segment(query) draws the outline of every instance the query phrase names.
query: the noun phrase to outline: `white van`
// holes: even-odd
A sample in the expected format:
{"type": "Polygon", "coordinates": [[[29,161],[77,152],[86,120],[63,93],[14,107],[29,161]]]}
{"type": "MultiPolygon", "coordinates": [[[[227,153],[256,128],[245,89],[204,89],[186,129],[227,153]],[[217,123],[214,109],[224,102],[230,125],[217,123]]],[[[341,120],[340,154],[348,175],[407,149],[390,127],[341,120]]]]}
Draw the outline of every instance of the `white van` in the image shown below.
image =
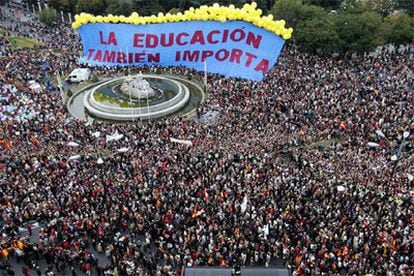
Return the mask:
{"type": "Polygon", "coordinates": [[[73,70],[67,78],[66,81],[72,83],[78,83],[84,81],[89,80],[91,76],[91,70],[87,68],[77,68],[73,70]]]}

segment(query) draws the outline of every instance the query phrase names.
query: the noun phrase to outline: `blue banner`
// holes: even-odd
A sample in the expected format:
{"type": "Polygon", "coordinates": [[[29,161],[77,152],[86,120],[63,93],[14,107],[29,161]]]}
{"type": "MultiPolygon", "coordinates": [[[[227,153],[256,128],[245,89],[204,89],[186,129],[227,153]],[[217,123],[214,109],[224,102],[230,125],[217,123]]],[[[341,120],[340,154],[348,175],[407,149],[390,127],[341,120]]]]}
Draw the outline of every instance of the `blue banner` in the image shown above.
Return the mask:
{"type": "Polygon", "coordinates": [[[285,41],[277,35],[271,32],[244,21],[228,21],[223,23],[215,21],[190,21],[185,22],[139,25],[129,24],[91,23],[83,25],[78,29],[83,43],[84,56],[80,58],[80,62],[95,65],[138,66],[142,65],[183,66],[201,71],[204,71],[204,59],[206,62],[207,71],[233,77],[240,77],[258,81],[262,80],[265,73],[269,71],[276,62],[285,41]]]}

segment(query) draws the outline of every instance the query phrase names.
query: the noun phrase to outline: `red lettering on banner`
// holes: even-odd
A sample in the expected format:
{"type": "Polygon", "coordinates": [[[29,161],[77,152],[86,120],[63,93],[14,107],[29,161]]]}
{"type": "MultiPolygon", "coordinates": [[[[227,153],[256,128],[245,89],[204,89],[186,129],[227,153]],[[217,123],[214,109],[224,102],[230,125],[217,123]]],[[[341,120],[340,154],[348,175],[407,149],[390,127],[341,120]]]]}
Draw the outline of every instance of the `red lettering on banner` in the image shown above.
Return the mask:
{"type": "Polygon", "coordinates": [[[251,45],[255,48],[258,49],[260,45],[262,38],[262,36],[260,35],[255,36],[255,34],[251,32],[249,32],[247,36],[246,43],[247,45],[251,45]]]}
{"type": "Polygon", "coordinates": [[[89,48],[88,53],[87,59],[90,60],[92,57],[93,52],[94,54],[95,49],[90,49],[89,48]]]}
{"type": "Polygon", "coordinates": [[[230,35],[231,40],[235,41],[233,42],[238,42],[244,39],[246,35],[243,29],[237,29],[233,31],[230,35]]]}
{"type": "Polygon", "coordinates": [[[160,42],[161,46],[165,47],[169,47],[173,45],[174,41],[174,33],[169,33],[168,36],[168,42],[165,40],[167,40],[166,38],[167,34],[163,34],[165,33],[161,34],[161,37],[160,42]]]}
{"type": "Polygon", "coordinates": [[[148,62],[160,62],[160,53],[157,53],[153,54],[149,53],[148,56],[148,62]]]}
{"type": "Polygon", "coordinates": [[[209,34],[208,32],[207,39],[208,43],[212,44],[216,44],[220,41],[216,40],[213,40],[213,35],[216,34],[220,34],[220,31],[216,30],[211,31],[209,34]]]}
{"type": "Polygon", "coordinates": [[[247,67],[249,67],[251,64],[252,60],[257,58],[257,56],[247,52],[245,53],[247,57],[247,59],[245,65],[247,67]]]}
{"type": "Polygon", "coordinates": [[[146,39],[146,44],[145,44],[147,48],[154,48],[158,46],[158,36],[153,34],[147,34],[146,39]]]}
{"type": "Polygon", "coordinates": [[[193,62],[197,62],[199,60],[200,52],[201,51],[193,51],[191,54],[191,51],[187,51],[187,50],[183,52],[183,61],[188,61],[186,60],[193,62]]]}
{"type": "Polygon", "coordinates": [[[144,38],[144,34],[140,33],[136,34],[134,34],[133,41],[133,47],[137,47],[142,48],[144,47],[143,43],[144,41],[143,36],[144,38]]]}
{"type": "Polygon", "coordinates": [[[228,58],[229,54],[229,51],[225,49],[223,49],[219,50],[215,55],[215,58],[219,61],[223,62],[224,61],[228,58]],[[222,52],[222,57],[221,55],[222,52]]]}
{"type": "Polygon", "coordinates": [[[222,42],[224,43],[227,42],[228,38],[229,29],[228,31],[227,29],[223,31],[223,38],[222,42]]]}
{"type": "Polygon", "coordinates": [[[203,33],[201,30],[198,30],[194,32],[192,39],[191,38],[190,44],[194,44],[198,43],[202,45],[206,44],[205,43],[205,41],[203,33]]]}
{"type": "Polygon", "coordinates": [[[100,40],[100,44],[105,45],[117,45],[117,40],[114,32],[110,32],[109,34],[108,41],[105,41],[103,35],[102,31],[99,31],[100,40]]]}
{"type": "Polygon", "coordinates": [[[237,62],[235,63],[240,64],[240,60],[243,53],[243,51],[239,49],[232,49],[229,62],[237,62]]]}
{"type": "Polygon", "coordinates": [[[255,68],[254,70],[257,71],[263,71],[261,72],[266,73],[269,69],[269,61],[265,59],[263,59],[255,68]]]}
{"type": "Polygon", "coordinates": [[[145,62],[145,52],[140,52],[142,53],[135,53],[135,61],[140,62],[145,62]]]}
{"type": "Polygon", "coordinates": [[[97,50],[95,56],[93,60],[96,61],[101,62],[102,58],[102,52],[101,50],[97,50]]]}
{"type": "Polygon", "coordinates": [[[180,46],[183,46],[188,44],[188,42],[184,42],[182,41],[182,37],[188,37],[189,35],[188,33],[184,32],[183,33],[179,33],[177,36],[176,40],[176,44],[180,46]]]}
{"type": "Polygon", "coordinates": [[[207,57],[209,57],[213,56],[214,52],[209,50],[206,50],[202,52],[202,57],[201,61],[205,62],[203,61],[205,61],[207,57]]]}
{"type": "Polygon", "coordinates": [[[117,52],[117,63],[125,63],[127,62],[126,58],[126,54],[123,52],[117,52]]]}
{"type": "Polygon", "coordinates": [[[115,57],[116,55],[114,51],[108,51],[106,50],[104,51],[103,62],[107,62],[114,63],[115,61],[115,57]]]}

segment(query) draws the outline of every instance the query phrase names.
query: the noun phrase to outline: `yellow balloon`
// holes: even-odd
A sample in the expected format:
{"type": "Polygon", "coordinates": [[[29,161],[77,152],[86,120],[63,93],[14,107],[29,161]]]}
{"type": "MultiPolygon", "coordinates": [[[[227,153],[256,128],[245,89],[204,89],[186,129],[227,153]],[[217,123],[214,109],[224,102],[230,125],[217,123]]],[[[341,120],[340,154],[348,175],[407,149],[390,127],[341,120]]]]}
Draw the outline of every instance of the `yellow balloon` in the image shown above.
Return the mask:
{"type": "Polygon", "coordinates": [[[220,16],[219,19],[219,21],[223,23],[226,22],[226,18],[224,16],[220,16]]]}
{"type": "Polygon", "coordinates": [[[221,6],[217,3],[214,3],[213,6],[214,9],[217,9],[221,6]]]}
{"type": "Polygon", "coordinates": [[[257,7],[257,3],[256,2],[252,2],[251,5],[254,9],[257,7]]]}
{"type": "Polygon", "coordinates": [[[291,34],[287,33],[286,33],[282,35],[283,39],[286,40],[287,40],[291,38],[291,34]]]}

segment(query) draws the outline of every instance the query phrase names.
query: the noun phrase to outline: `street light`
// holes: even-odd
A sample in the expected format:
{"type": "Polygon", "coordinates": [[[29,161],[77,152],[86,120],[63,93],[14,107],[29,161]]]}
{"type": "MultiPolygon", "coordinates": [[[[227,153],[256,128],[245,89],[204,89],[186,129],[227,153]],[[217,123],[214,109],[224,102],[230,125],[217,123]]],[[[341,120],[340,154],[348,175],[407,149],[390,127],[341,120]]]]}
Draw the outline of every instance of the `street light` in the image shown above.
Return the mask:
{"type": "MultiPolygon", "coordinates": [[[[401,154],[405,145],[406,145],[406,141],[410,134],[409,131],[404,131],[402,135],[402,140],[399,146],[398,150],[396,154],[394,154],[390,157],[391,161],[395,162],[392,169],[391,178],[392,179],[395,173],[395,171],[400,160],[401,154]]],[[[380,137],[386,139],[389,145],[391,145],[391,143],[387,137],[385,135],[380,129],[378,129],[374,132],[380,137]]],[[[380,147],[380,144],[375,142],[369,142],[368,141],[367,146],[371,148],[376,148],[380,147]]],[[[401,136],[399,136],[398,140],[399,140],[401,136]]]]}
{"type": "Polygon", "coordinates": [[[400,160],[401,153],[406,143],[406,139],[408,138],[410,134],[408,131],[404,131],[403,133],[403,137],[397,153],[397,154],[392,156],[391,159],[393,161],[395,161],[392,171],[391,177],[392,179],[395,173],[396,168],[400,160]]]}

